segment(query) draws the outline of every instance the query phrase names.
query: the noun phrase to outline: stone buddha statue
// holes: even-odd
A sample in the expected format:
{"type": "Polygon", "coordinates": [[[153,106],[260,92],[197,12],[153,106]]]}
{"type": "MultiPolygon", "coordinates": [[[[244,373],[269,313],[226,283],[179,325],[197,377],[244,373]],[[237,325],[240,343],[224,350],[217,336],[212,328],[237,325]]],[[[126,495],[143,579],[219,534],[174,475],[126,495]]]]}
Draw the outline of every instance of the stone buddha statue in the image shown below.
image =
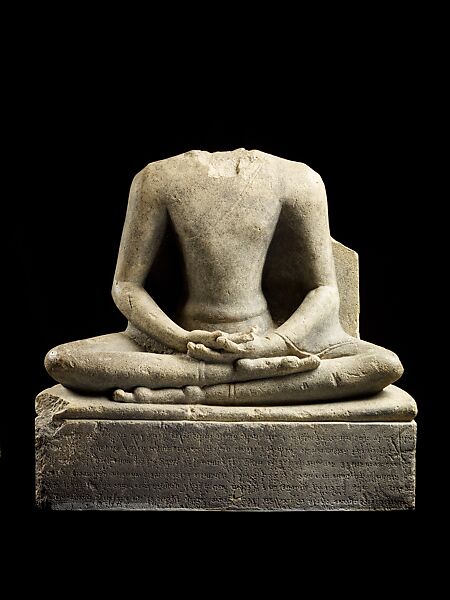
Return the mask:
{"type": "Polygon", "coordinates": [[[343,324],[324,184],[319,175],[307,166],[254,150],[240,149],[228,152],[193,151],[147,165],[133,180],[112,290],[114,302],[129,322],[125,331],[63,344],[51,350],[44,361],[48,372],[56,381],[74,390],[109,393],[117,402],[259,406],[329,401],[375,394],[401,377],[404,368],[393,352],[360,339],[343,324]],[[161,252],[173,244],[181,260],[177,268],[161,259],[161,252]]]}

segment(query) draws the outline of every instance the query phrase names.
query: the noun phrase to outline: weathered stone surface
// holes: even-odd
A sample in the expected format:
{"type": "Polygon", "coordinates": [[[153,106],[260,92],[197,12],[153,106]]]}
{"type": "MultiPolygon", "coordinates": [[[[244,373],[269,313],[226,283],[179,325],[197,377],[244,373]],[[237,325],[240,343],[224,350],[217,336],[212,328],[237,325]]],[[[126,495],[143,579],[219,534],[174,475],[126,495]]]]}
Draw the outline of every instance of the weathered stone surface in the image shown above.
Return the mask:
{"type": "Polygon", "coordinates": [[[221,421],[226,422],[247,421],[285,421],[300,422],[317,421],[374,422],[409,422],[417,415],[417,407],[413,398],[405,391],[393,385],[389,386],[382,391],[368,398],[354,399],[337,402],[255,407],[228,406],[187,405],[120,403],[114,402],[105,396],[79,394],[60,385],[56,385],[42,392],[36,399],[37,414],[50,410],[54,419],[142,420],[155,420],[221,421]]]}
{"type": "Polygon", "coordinates": [[[414,505],[416,425],[414,421],[407,423],[377,423],[209,422],[77,419],[52,419],[57,403],[43,407],[37,421],[37,496],[39,505],[55,509],[141,510],[176,509],[207,510],[385,510],[412,509],[414,505]]]}
{"type": "Polygon", "coordinates": [[[196,150],[147,165],[133,180],[112,289],[114,301],[128,322],[127,330],[63,344],[48,352],[45,363],[49,374],[59,383],[78,390],[111,394],[112,399],[119,402],[162,404],[261,406],[337,400],[376,393],[398,380],[404,371],[398,357],[392,352],[358,338],[358,276],[356,253],[332,240],[329,228],[325,187],[319,175],[307,165],[242,147],[233,151],[212,153],[196,150]],[[178,256],[179,264],[174,270],[164,256],[178,256]],[[158,283],[165,282],[165,292],[158,283]]]}
{"type": "Polygon", "coordinates": [[[319,175],[305,165],[242,147],[230,152],[193,151],[147,165],[133,180],[112,289],[114,301],[128,323],[127,330],[63,344],[50,350],[44,362],[49,373],[59,384],[91,394],[83,396],[57,385],[37,398],[37,490],[39,504],[59,509],[353,510],[385,510],[411,508],[414,502],[415,401],[393,385],[404,371],[398,357],[391,351],[359,339],[358,255],[330,238],[325,187],[319,175]]]}
{"type": "Polygon", "coordinates": [[[333,253],[336,272],[336,276],[340,298],[339,319],[344,330],[350,335],[359,338],[359,316],[360,312],[359,295],[359,258],[356,252],[335,240],[332,240],[333,253]]]}

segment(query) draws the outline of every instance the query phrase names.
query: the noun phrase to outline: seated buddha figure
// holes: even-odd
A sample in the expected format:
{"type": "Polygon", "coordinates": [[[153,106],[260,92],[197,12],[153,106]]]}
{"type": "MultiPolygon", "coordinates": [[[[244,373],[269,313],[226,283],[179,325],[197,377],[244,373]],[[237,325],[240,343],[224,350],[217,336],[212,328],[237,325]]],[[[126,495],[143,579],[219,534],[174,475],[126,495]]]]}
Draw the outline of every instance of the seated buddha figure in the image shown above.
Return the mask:
{"type": "Polygon", "coordinates": [[[328,220],[326,192],[320,176],[304,164],[283,159],[259,151],[240,149],[228,152],[192,151],[147,165],[133,180],[112,289],[113,300],[128,321],[127,330],[60,345],[49,351],[44,362],[48,372],[57,382],[76,390],[108,394],[117,402],[202,404],[217,405],[276,405],[337,400],[375,394],[398,379],[404,370],[395,353],[355,337],[344,330],[339,315],[340,300],[328,220]],[[172,308],[169,312],[145,284],[168,229],[180,253],[183,271],[164,273],[172,308]],[[271,274],[269,287],[266,275],[270,256],[276,252],[280,282],[271,274]],[[282,286],[284,272],[289,273],[291,284],[282,286]],[[184,293],[180,292],[178,276],[184,279],[184,293]],[[281,306],[290,306],[289,314],[281,315],[281,306]]]}

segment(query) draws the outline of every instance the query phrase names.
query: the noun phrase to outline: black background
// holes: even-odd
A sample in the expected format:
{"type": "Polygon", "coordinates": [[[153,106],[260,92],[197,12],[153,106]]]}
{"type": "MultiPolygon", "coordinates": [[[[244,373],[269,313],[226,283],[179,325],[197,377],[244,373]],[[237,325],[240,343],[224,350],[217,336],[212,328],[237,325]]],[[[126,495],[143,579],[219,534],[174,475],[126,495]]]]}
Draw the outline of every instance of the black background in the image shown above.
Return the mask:
{"type": "Polygon", "coordinates": [[[432,474],[428,462],[432,449],[431,419],[436,410],[435,398],[426,393],[426,380],[423,376],[423,342],[419,340],[423,318],[422,296],[425,285],[422,270],[426,211],[416,208],[424,199],[424,175],[430,169],[421,144],[424,126],[415,92],[417,82],[395,66],[375,62],[346,75],[338,65],[316,76],[303,62],[281,73],[276,63],[258,75],[250,69],[243,85],[235,80],[232,68],[206,71],[187,59],[179,69],[164,76],[150,68],[146,73],[127,73],[125,68],[104,70],[94,67],[63,72],[54,70],[41,81],[41,103],[29,107],[33,125],[30,144],[16,152],[22,177],[18,182],[21,192],[14,196],[19,217],[8,226],[15,273],[23,286],[23,333],[16,334],[17,321],[11,318],[12,337],[19,340],[19,375],[24,391],[5,410],[2,456],[3,475],[10,478],[15,493],[2,497],[8,507],[36,513],[33,503],[33,397],[52,383],[42,366],[45,353],[56,344],[122,329],[125,321],[112,302],[110,290],[131,179],[147,163],[194,149],[213,151],[246,147],[306,163],[321,174],[327,189],[332,236],[360,253],[361,337],[397,352],[406,369],[400,385],[419,402],[417,514],[428,509],[432,474]],[[6,425],[11,417],[20,418],[21,431],[6,425]],[[26,357],[26,373],[20,367],[26,357]]]}

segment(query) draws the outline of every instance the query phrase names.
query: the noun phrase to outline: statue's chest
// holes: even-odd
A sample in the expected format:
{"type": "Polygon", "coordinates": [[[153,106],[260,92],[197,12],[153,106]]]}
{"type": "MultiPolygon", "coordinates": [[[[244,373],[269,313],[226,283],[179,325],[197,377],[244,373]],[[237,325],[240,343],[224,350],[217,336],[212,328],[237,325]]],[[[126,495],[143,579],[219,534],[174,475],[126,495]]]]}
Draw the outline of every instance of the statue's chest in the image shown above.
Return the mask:
{"type": "Polygon", "coordinates": [[[169,213],[176,230],[182,237],[186,236],[191,237],[214,235],[218,236],[227,235],[236,238],[248,238],[256,233],[259,237],[267,235],[271,237],[280,212],[280,204],[278,200],[266,192],[258,190],[256,194],[249,191],[224,187],[220,189],[204,186],[198,187],[194,190],[185,190],[183,194],[176,194],[171,197],[169,204],[169,213]]]}

